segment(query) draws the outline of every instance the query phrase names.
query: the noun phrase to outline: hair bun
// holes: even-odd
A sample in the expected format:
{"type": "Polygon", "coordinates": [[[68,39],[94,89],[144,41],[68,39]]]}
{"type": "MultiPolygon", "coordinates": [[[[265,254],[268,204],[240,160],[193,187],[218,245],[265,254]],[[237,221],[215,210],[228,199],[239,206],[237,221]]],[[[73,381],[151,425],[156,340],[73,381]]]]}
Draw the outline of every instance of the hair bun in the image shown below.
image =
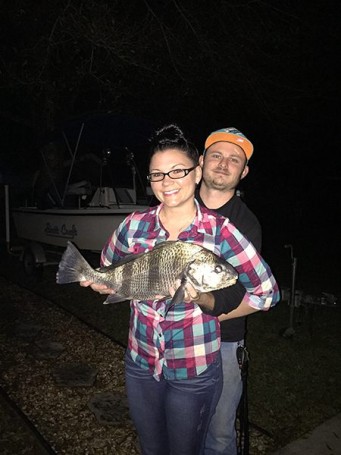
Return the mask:
{"type": "Polygon", "coordinates": [[[170,124],[164,126],[155,132],[155,133],[151,140],[154,146],[165,146],[170,146],[173,144],[177,147],[186,145],[187,141],[182,130],[175,124],[170,124]]]}
{"type": "Polygon", "coordinates": [[[195,146],[190,142],[186,138],[183,132],[178,125],[174,124],[168,124],[159,129],[155,131],[154,135],[150,138],[150,158],[155,152],[170,149],[176,149],[181,151],[188,155],[188,156],[194,163],[198,163],[198,158],[199,154],[195,146]]]}

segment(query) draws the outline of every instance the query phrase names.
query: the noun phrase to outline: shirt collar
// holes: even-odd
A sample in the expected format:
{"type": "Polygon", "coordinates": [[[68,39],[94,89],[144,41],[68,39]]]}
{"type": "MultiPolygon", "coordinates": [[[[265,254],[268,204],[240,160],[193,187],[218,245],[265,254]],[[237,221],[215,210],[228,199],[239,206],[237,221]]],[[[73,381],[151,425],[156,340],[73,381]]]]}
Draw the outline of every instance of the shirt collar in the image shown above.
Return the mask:
{"type": "MultiPolygon", "coordinates": [[[[207,220],[207,216],[206,212],[208,209],[203,208],[196,199],[194,199],[197,211],[196,216],[192,225],[191,233],[194,229],[197,232],[212,234],[213,232],[211,228],[211,224],[206,222],[207,220]]],[[[160,213],[163,206],[163,202],[157,206],[155,214],[156,218],[155,224],[156,229],[163,229],[160,220],[160,213]]]]}
{"type": "Polygon", "coordinates": [[[163,206],[163,203],[162,203],[158,205],[156,209],[155,216],[156,214],[156,219],[155,224],[157,229],[163,229],[160,222],[160,212],[163,206]]]}
{"type": "Polygon", "coordinates": [[[195,202],[197,207],[197,215],[195,220],[196,228],[197,226],[197,231],[205,234],[213,234],[212,225],[208,218],[208,212],[212,213],[213,215],[213,212],[203,206],[199,204],[199,203],[195,198],[195,202]]]}

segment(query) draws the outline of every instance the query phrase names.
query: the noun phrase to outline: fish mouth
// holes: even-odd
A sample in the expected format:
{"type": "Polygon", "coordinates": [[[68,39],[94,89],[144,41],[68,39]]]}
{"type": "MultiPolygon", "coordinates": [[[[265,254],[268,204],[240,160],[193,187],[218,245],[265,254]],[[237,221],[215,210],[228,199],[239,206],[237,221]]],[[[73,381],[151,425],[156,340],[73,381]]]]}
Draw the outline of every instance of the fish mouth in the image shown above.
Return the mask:
{"type": "Polygon", "coordinates": [[[229,278],[228,278],[226,282],[229,284],[227,285],[232,285],[236,283],[238,278],[239,277],[231,277],[229,278]]]}

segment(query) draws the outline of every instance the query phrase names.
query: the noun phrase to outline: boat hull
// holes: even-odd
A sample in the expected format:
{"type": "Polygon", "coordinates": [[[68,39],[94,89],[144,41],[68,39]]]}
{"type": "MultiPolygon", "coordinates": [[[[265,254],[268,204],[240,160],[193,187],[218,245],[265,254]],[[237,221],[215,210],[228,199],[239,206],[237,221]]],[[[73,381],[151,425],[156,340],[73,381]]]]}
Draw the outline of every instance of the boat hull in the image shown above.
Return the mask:
{"type": "Polygon", "coordinates": [[[12,215],[18,238],[28,241],[36,242],[59,247],[66,247],[67,241],[72,241],[79,249],[95,251],[101,251],[108,238],[124,219],[131,213],[135,211],[140,211],[148,208],[147,206],[135,205],[129,205],[125,207],[113,208],[96,208],[60,209],[61,208],[41,210],[34,208],[20,208],[12,210],[12,215]]]}

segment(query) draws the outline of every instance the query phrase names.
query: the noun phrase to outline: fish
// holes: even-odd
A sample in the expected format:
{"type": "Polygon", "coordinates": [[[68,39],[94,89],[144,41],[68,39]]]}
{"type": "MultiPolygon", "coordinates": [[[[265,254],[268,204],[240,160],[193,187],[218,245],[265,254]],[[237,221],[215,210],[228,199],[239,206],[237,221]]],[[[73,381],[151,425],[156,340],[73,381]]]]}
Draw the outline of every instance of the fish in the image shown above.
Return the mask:
{"type": "Polygon", "coordinates": [[[59,284],[78,282],[85,280],[98,284],[105,285],[109,288],[115,290],[115,294],[109,294],[104,303],[114,303],[129,300],[157,300],[155,296],[163,296],[162,298],[171,298],[169,291],[170,287],[176,289],[171,301],[171,305],[183,302],[185,294],[185,288],[187,283],[191,284],[197,292],[207,292],[231,286],[237,282],[238,274],[232,265],[211,251],[198,244],[178,240],[161,242],[152,249],[146,252],[138,254],[131,254],[111,265],[94,269],[86,260],[74,244],[69,241],[60,261],[55,281],[59,284]],[[180,280],[180,286],[176,286],[177,280],[180,280]]]}

